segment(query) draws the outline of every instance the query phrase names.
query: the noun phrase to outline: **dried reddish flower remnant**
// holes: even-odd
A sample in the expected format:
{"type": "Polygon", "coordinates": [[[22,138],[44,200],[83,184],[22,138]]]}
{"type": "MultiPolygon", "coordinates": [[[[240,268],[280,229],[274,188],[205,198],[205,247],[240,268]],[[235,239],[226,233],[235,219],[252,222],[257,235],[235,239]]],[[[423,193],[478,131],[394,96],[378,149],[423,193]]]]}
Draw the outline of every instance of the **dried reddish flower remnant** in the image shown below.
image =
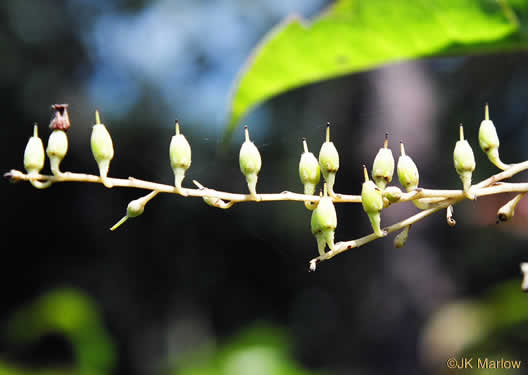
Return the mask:
{"type": "Polygon", "coordinates": [[[55,113],[55,114],[49,125],[50,129],[55,130],[61,130],[65,131],[69,129],[71,125],[70,123],[69,116],[67,110],[68,104],[55,104],[51,106],[55,113]]]}

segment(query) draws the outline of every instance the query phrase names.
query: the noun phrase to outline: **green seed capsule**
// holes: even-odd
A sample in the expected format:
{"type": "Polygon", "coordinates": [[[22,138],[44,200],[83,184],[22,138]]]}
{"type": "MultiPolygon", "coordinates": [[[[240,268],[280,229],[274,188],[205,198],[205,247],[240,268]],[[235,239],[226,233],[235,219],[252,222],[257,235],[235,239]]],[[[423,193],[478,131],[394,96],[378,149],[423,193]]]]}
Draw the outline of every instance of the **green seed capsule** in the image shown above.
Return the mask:
{"type": "Polygon", "coordinates": [[[303,138],[303,143],[304,151],[301,156],[299,164],[299,174],[301,182],[305,188],[305,194],[314,195],[316,185],[320,182],[320,169],[319,164],[316,158],[313,153],[309,152],[307,146],[306,139],[303,138]]]}
{"type": "MultiPolygon", "coordinates": [[[[233,201],[224,201],[221,199],[216,197],[212,197],[204,196],[203,199],[205,203],[213,207],[216,207],[222,209],[227,209],[231,207],[234,203],[233,201]]],[[[194,179],[193,182],[200,190],[204,190],[205,188],[204,186],[194,179]]]]}
{"type": "Polygon", "coordinates": [[[386,188],[385,188],[383,192],[383,196],[391,203],[395,203],[395,202],[399,201],[402,195],[402,192],[398,187],[394,186],[390,186],[386,188]]]}
{"type": "Polygon", "coordinates": [[[48,140],[46,152],[50,160],[50,168],[53,174],[57,176],[61,174],[60,169],[60,163],[64,158],[68,150],[68,139],[66,135],[66,132],[71,126],[67,109],[69,104],[55,104],[51,106],[55,112],[49,126],[52,132],[48,140]]]}
{"type": "Polygon", "coordinates": [[[394,246],[397,248],[402,248],[406,243],[411,225],[407,225],[398,235],[395,236],[394,241],[394,246]]]}
{"type": "Polygon", "coordinates": [[[242,173],[246,178],[247,183],[250,194],[254,199],[258,199],[256,191],[256,186],[258,179],[258,174],[260,171],[262,164],[260,153],[254,143],[250,140],[249,135],[248,127],[246,125],[245,130],[245,141],[242,145],[240,150],[239,159],[240,169],[242,173]]]}
{"type": "Polygon", "coordinates": [[[490,161],[496,166],[500,169],[504,170],[508,168],[509,166],[505,164],[500,160],[499,153],[499,146],[500,144],[496,129],[493,123],[489,118],[489,109],[486,103],[485,110],[485,119],[481,122],[479,130],[479,143],[481,148],[487,155],[490,161]]]}
{"type": "Polygon", "coordinates": [[[485,119],[481,122],[479,130],[479,143],[482,150],[487,153],[492,149],[499,147],[500,143],[495,127],[493,123],[489,118],[489,108],[486,103],[485,110],[485,119]]]}
{"type": "Polygon", "coordinates": [[[43,144],[41,140],[38,135],[38,125],[35,123],[34,128],[33,136],[29,138],[28,142],[25,149],[24,156],[24,166],[29,175],[35,174],[39,174],[44,166],[45,162],[45,156],[43,144]]]}
{"type": "Polygon", "coordinates": [[[334,250],[334,235],[337,224],[337,218],[335,208],[332,199],[327,194],[327,189],[325,184],[325,194],[320,200],[316,208],[313,210],[311,218],[311,229],[317,241],[319,254],[323,255],[325,252],[326,243],[330,250],[334,250]]]}
{"type": "Polygon", "coordinates": [[[374,160],[372,170],[372,177],[376,185],[381,189],[385,189],[386,185],[391,182],[394,173],[395,163],[394,158],[392,152],[388,147],[388,134],[386,136],[383,148],[380,148],[374,160]]]}
{"type": "Polygon", "coordinates": [[[330,140],[330,125],[328,122],[326,132],[326,140],[323,144],[320,150],[319,155],[319,162],[321,171],[326,182],[328,187],[329,194],[333,197],[334,193],[333,187],[335,182],[335,177],[337,172],[339,168],[339,156],[337,150],[334,145],[330,140]]]}
{"type": "Polygon", "coordinates": [[[471,182],[472,174],[476,166],[474,155],[471,147],[468,142],[464,138],[463,130],[463,126],[460,124],[460,139],[456,143],[453,155],[455,168],[460,177],[463,184],[463,189],[466,196],[470,199],[474,199],[474,196],[469,193],[469,190],[471,186],[471,182]]]}
{"type": "Polygon", "coordinates": [[[398,160],[397,167],[397,172],[400,183],[404,188],[408,192],[417,188],[419,183],[419,174],[416,165],[412,159],[407,155],[406,155],[403,143],[400,143],[401,154],[398,160]]]}
{"type": "Polygon", "coordinates": [[[189,168],[191,164],[191,148],[184,135],[180,133],[179,124],[177,120],[175,124],[176,134],[172,138],[170,143],[169,152],[171,166],[175,177],[175,189],[181,192],[182,184],[186,172],[189,168]]]}
{"type": "Polygon", "coordinates": [[[156,191],[153,191],[148,194],[140,198],[131,201],[127,206],[126,215],[121,219],[113,226],[110,229],[112,232],[120,226],[130,218],[134,218],[143,214],[146,204],[160,192],[156,191]]]}
{"type": "Polygon", "coordinates": [[[60,175],[60,163],[64,158],[68,150],[68,139],[65,131],[61,130],[53,130],[49,137],[46,152],[50,161],[50,166],[51,170],[54,175],[60,175]]]}
{"type": "Polygon", "coordinates": [[[112,139],[104,124],[100,122],[99,112],[96,110],[96,123],[93,127],[91,137],[91,147],[94,158],[98,165],[100,176],[103,181],[103,184],[107,187],[111,187],[112,185],[107,179],[110,162],[114,156],[114,151],[112,139]]]}
{"type": "MultiPolygon", "coordinates": [[[[320,167],[317,159],[314,154],[308,151],[307,143],[305,138],[303,138],[303,145],[304,151],[301,156],[299,164],[299,174],[301,182],[304,186],[304,195],[314,195],[316,187],[320,180],[320,167]]],[[[317,205],[313,202],[305,201],[305,207],[310,210],[314,210],[317,205]]]]}
{"type": "Polygon", "coordinates": [[[517,205],[524,196],[527,193],[522,193],[518,194],[512,199],[504,205],[500,207],[497,213],[497,223],[502,222],[508,221],[509,220],[513,217],[515,213],[515,209],[517,205]]]}
{"type": "Polygon", "coordinates": [[[382,230],[380,225],[381,223],[380,213],[384,206],[383,199],[383,194],[381,190],[375,185],[373,181],[369,180],[368,173],[365,166],[363,166],[364,172],[365,181],[362,186],[362,190],[361,197],[363,209],[367,214],[371,223],[371,225],[376,236],[381,237],[387,235],[387,232],[382,230]]]}

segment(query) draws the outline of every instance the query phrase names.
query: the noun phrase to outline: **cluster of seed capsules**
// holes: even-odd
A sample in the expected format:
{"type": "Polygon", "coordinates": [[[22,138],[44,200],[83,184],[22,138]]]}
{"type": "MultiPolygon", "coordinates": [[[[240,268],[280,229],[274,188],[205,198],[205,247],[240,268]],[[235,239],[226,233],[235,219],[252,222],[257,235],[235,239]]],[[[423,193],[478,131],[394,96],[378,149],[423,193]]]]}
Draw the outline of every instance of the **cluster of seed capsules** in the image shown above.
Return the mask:
{"type": "MultiPolygon", "coordinates": [[[[44,151],[43,143],[38,134],[38,124],[34,125],[33,135],[29,140],[26,146],[24,154],[24,166],[32,184],[38,188],[44,188],[50,185],[49,180],[47,184],[38,181],[38,176],[45,164],[45,152],[50,160],[50,168],[54,176],[61,176],[60,165],[67,153],[68,149],[68,140],[66,132],[70,127],[70,122],[67,110],[68,104],[55,104],[51,107],[55,112],[50,124],[51,133],[48,140],[46,151],[44,151]],[[32,175],[36,178],[31,179],[32,175]]],[[[110,135],[104,124],[100,122],[99,114],[96,110],[96,124],[92,127],[91,142],[91,147],[93,155],[98,165],[101,179],[105,186],[110,187],[112,186],[107,178],[110,162],[114,156],[114,152],[113,143],[110,135]]]]}
{"type": "MultiPolygon", "coordinates": [[[[323,256],[327,245],[330,250],[334,250],[334,235],[337,224],[337,217],[333,202],[335,177],[339,167],[339,153],[330,138],[330,128],[329,123],[326,130],[326,139],[321,147],[318,158],[308,150],[306,139],[302,139],[304,151],[301,156],[299,166],[299,174],[305,195],[313,196],[322,176],[324,180],[323,190],[318,201],[305,200],[305,207],[312,211],[311,222],[311,230],[316,238],[319,253],[323,256]]],[[[389,205],[401,199],[402,192],[397,186],[387,186],[392,180],[395,167],[395,161],[386,136],[383,147],[379,150],[374,160],[370,179],[366,167],[363,165],[365,181],[362,186],[361,201],[376,236],[382,237],[388,233],[381,228],[381,211],[389,205]]],[[[36,188],[46,188],[52,183],[48,180],[44,182],[39,181],[39,174],[45,163],[45,153],[49,156],[51,172],[56,176],[61,176],[60,165],[68,150],[68,141],[66,133],[70,125],[66,104],[57,104],[52,106],[55,113],[50,125],[51,132],[45,152],[35,124],[33,136],[28,141],[24,155],[24,165],[31,182],[36,188]]],[[[111,136],[96,111],[96,122],[92,129],[91,140],[91,149],[98,166],[101,182],[107,187],[111,187],[113,183],[107,177],[111,160],[115,155],[111,136]]],[[[174,135],[171,140],[169,148],[169,156],[174,175],[174,187],[176,192],[182,195],[187,195],[181,185],[191,164],[191,148],[176,122],[174,135]]],[[[245,140],[241,147],[239,157],[240,169],[246,179],[250,196],[254,200],[258,201],[259,197],[256,190],[262,160],[258,149],[250,139],[247,125],[245,130],[245,140]]],[[[475,199],[470,190],[472,173],[475,168],[475,160],[471,146],[464,137],[462,124],[460,130],[460,138],[456,143],[453,156],[455,168],[461,179],[465,196],[470,199],[475,199]]],[[[499,158],[499,141],[494,124],[489,118],[488,106],[486,104],[485,117],[480,126],[479,133],[479,142],[482,149],[488,156],[491,162],[501,169],[509,168],[499,158]]],[[[399,182],[407,192],[415,190],[419,183],[419,172],[411,157],[406,154],[403,143],[399,146],[401,151],[396,167],[399,182]]],[[[114,230],[129,218],[141,215],[147,202],[159,192],[153,190],[150,194],[130,202],[127,208],[126,216],[110,229],[114,230]]],[[[230,207],[230,204],[213,197],[203,197],[204,201],[210,205],[222,208],[230,207]]],[[[399,247],[404,246],[410,227],[406,227],[395,239],[395,245],[399,247]]],[[[420,209],[429,208],[422,199],[417,199],[412,202],[420,209]]]]}
{"type": "MultiPolygon", "coordinates": [[[[332,198],[334,196],[333,187],[336,173],[339,167],[339,157],[334,145],[329,139],[329,131],[327,127],[326,142],[322,145],[318,161],[313,154],[308,151],[304,140],[304,152],[301,157],[299,168],[300,179],[305,188],[305,194],[313,194],[320,179],[320,169],[325,180],[324,192],[318,204],[308,202],[304,203],[308,209],[313,210],[311,221],[312,232],[316,238],[320,255],[324,254],[327,245],[330,250],[334,250],[334,235],[337,224],[337,218],[332,198]]],[[[361,197],[362,206],[370,221],[374,234],[378,237],[384,237],[388,233],[381,228],[381,211],[389,205],[398,201],[403,193],[397,186],[387,186],[392,180],[395,168],[395,160],[389,147],[387,134],[383,147],[379,149],[373,163],[370,180],[367,168],[363,165],[364,177],[364,182],[362,186],[361,197]]],[[[472,175],[476,165],[472,148],[464,137],[463,128],[460,124],[459,139],[455,145],[453,156],[455,169],[462,182],[464,195],[469,199],[475,199],[474,195],[470,192],[472,175]]],[[[489,112],[487,104],[485,110],[485,119],[481,122],[479,130],[479,143],[481,148],[487,155],[490,161],[499,168],[505,171],[509,166],[500,161],[499,152],[499,139],[494,124],[489,118],[489,112]]],[[[410,192],[418,188],[419,180],[418,168],[410,156],[406,154],[403,143],[400,143],[400,154],[396,167],[398,178],[401,185],[406,191],[410,192]]],[[[394,241],[395,247],[402,247],[406,242],[410,226],[406,226],[401,233],[396,236],[394,241]]],[[[512,201],[513,205],[505,205],[499,211],[499,215],[512,216],[514,207],[518,199],[512,201]]],[[[417,199],[412,202],[420,209],[430,208],[431,202],[421,199],[417,199]]]]}

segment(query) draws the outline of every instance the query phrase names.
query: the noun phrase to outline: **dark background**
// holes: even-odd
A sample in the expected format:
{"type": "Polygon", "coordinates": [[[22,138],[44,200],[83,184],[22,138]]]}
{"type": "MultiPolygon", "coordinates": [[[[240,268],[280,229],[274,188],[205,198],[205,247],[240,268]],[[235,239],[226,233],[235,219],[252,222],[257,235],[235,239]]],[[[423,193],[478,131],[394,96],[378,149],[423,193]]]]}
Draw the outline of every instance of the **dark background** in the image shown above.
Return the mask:
{"type": "MultiPolygon", "coordinates": [[[[8,332],[11,316],[39,296],[60,287],[71,287],[94,300],[116,348],[116,374],[150,374],[168,370],[180,358],[205,344],[220,343],[259,321],[275,325],[292,339],[292,356],[302,367],[331,374],[414,374],[445,370],[443,352],[428,353],[428,324],[442,308],[457,301],[481,301],[490,290],[512,279],[520,296],[519,262],[526,260],[526,222],[528,207],[522,201],[511,223],[495,225],[495,213],[508,197],[489,197],[455,206],[456,227],[449,229],[441,212],[413,226],[406,248],[394,250],[391,238],[381,239],[320,264],[316,273],[308,273],[308,262],[318,252],[309,228],[310,215],[299,202],[244,203],[224,211],[207,206],[200,199],[161,194],[148,205],[145,213],[112,233],[107,229],[122,216],[129,201],[142,195],[139,191],[68,182],[40,192],[27,183],[10,184],[5,180],[1,186],[2,212],[2,308],[0,314],[1,331],[8,332]]],[[[23,169],[23,151],[35,120],[46,144],[52,103],[70,103],[70,149],[62,169],[96,174],[88,142],[96,107],[112,135],[116,153],[109,175],[173,183],[167,151],[176,117],[193,149],[193,162],[183,186],[190,187],[192,178],[223,191],[244,192],[247,188],[238,168],[238,151],[242,138],[242,127],[227,147],[221,144],[227,118],[229,91],[243,60],[266,31],[292,11],[312,16],[327,2],[229,1],[211,3],[202,1],[4,1],[0,3],[1,170],[23,169]]],[[[341,159],[335,190],[356,195],[361,191],[362,163],[370,165],[387,131],[396,158],[400,138],[419,167],[422,187],[455,188],[461,186],[452,164],[452,153],[461,121],[477,158],[476,182],[497,172],[478,148],[477,131],[487,101],[501,140],[501,156],[506,163],[527,159],[528,56],[525,52],[500,55],[436,59],[393,64],[363,73],[311,85],[276,97],[252,112],[246,120],[264,161],[258,184],[259,192],[301,191],[297,168],[303,135],[316,155],[323,140],[325,121],[333,123],[332,134],[341,159]]],[[[69,341],[54,334],[35,343],[15,344],[7,334],[1,337],[1,361],[41,367],[75,363],[69,341]]],[[[514,359],[527,359],[522,310],[518,322],[481,338],[492,354],[510,353],[514,359]]],[[[336,240],[350,240],[370,233],[369,223],[360,206],[339,204],[336,240]]],[[[382,222],[389,225],[416,212],[413,205],[398,205],[383,213],[382,222]]]]}

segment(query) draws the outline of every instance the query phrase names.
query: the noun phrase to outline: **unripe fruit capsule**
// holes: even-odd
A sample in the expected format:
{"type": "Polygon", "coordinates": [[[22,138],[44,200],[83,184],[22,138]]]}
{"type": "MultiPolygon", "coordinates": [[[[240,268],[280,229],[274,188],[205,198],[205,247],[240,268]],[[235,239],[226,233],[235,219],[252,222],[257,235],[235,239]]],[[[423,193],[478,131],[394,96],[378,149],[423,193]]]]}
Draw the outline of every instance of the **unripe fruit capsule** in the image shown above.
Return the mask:
{"type": "Polygon", "coordinates": [[[45,156],[44,149],[42,141],[38,135],[38,125],[35,123],[34,128],[33,136],[29,138],[28,142],[25,149],[24,156],[24,166],[29,175],[37,174],[41,171],[44,166],[45,162],[45,156]]]}
{"type": "Polygon", "coordinates": [[[303,138],[303,143],[304,151],[301,156],[299,164],[299,173],[301,182],[306,188],[306,184],[310,184],[308,193],[305,188],[305,194],[314,195],[316,185],[320,182],[320,169],[319,164],[316,158],[313,153],[309,152],[307,146],[306,139],[303,138]]]}
{"type": "Polygon", "coordinates": [[[385,138],[384,147],[380,148],[374,160],[372,170],[372,177],[375,183],[379,188],[384,189],[390,181],[391,183],[394,172],[395,164],[394,158],[392,152],[388,146],[388,135],[386,134],[385,138]]]}
{"type": "Polygon", "coordinates": [[[401,199],[402,193],[402,192],[398,187],[394,186],[390,186],[386,188],[385,188],[383,192],[383,196],[391,203],[394,203],[401,199]]]}
{"type": "Polygon", "coordinates": [[[96,124],[92,127],[91,142],[91,147],[94,158],[98,165],[99,173],[104,185],[107,187],[112,187],[112,184],[107,179],[110,162],[114,156],[114,152],[113,143],[110,135],[104,124],[100,122],[99,112],[96,110],[96,124]]]}
{"type": "Polygon", "coordinates": [[[479,144],[481,148],[487,155],[489,160],[496,166],[500,169],[504,170],[508,168],[509,166],[501,161],[499,155],[499,146],[500,144],[496,129],[493,123],[489,118],[489,109],[487,103],[485,106],[485,119],[481,123],[479,129],[479,144]]]}
{"type": "Polygon", "coordinates": [[[397,248],[402,248],[406,243],[411,225],[407,225],[398,235],[395,236],[394,241],[394,246],[397,248]]]}
{"type": "Polygon", "coordinates": [[[468,192],[471,186],[471,182],[472,174],[476,166],[474,155],[471,147],[468,142],[464,138],[463,127],[461,123],[459,130],[460,134],[460,139],[456,143],[455,148],[453,154],[454,164],[456,171],[459,175],[463,184],[463,190],[467,198],[474,199],[473,195],[468,192]]]}
{"type": "Polygon", "coordinates": [[[412,159],[405,153],[405,149],[403,144],[401,141],[400,146],[401,155],[398,160],[397,167],[397,172],[400,183],[404,188],[408,192],[417,188],[419,183],[419,174],[416,165],[412,159]]]}
{"type": "MultiPolygon", "coordinates": [[[[303,138],[303,145],[304,151],[301,156],[299,164],[299,174],[301,182],[304,186],[304,195],[314,195],[316,187],[320,180],[320,167],[318,161],[313,153],[309,152],[305,138],[303,138]]],[[[314,210],[315,206],[312,202],[305,202],[305,206],[310,210],[314,210]]]]}
{"type": "Polygon", "coordinates": [[[176,133],[171,139],[169,150],[170,163],[175,177],[175,184],[176,190],[182,194],[182,182],[185,176],[186,171],[188,170],[191,164],[191,149],[190,145],[182,133],[181,135],[178,120],[175,123],[175,131],[176,133]]]}
{"type": "Polygon", "coordinates": [[[50,161],[50,169],[54,175],[60,175],[60,163],[64,158],[68,150],[68,139],[66,134],[64,130],[53,130],[49,137],[46,152],[50,161]]]}
{"type": "Polygon", "coordinates": [[[383,208],[383,195],[381,190],[375,185],[373,181],[369,180],[368,174],[365,164],[363,167],[365,181],[362,186],[361,198],[363,209],[367,214],[374,232],[379,237],[387,236],[387,232],[381,229],[381,222],[380,213],[383,208]]]}
{"type": "Polygon", "coordinates": [[[515,209],[517,205],[524,196],[527,193],[522,193],[518,194],[512,199],[504,205],[500,207],[497,213],[497,223],[502,222],[508,221],[509,220],[513,217],[515,213],[515,209]]]}
{"type": "Polygon", "coordinates": [[[256,191],[256,186],[258,179],[258,174],[260,171],[262,164],[261,156],[257,148],[251,140],[250,141],[248,128],[249,127],[245,126],[245,140],[241,147],[239,157],[239,161],[240,169],[242,173],[246,178],[247,183],[250,194],[254,199],[258,199],[256,191]]]}
{"type": "Polygon", "coordinates": [[[328,122],[326,132],[326,140],[321,147],[319,154],[319,162],[321,171],[325,180],[327,184],[329,194],[332,196],[335,194],[333,188],[335,181],[335,177],[337,172],[339,168],[339,156],[337,150],[334,145],[330,140],[330,125],[328,122]]]}
{"type": "Polygon", "coordinates": [[[486,153],[491,149],[499,147],[500,143],[495,127],[493,123],[489,118],[489,108],[486,103],[485,110],[485,119],[481,123],[479,129],[479,143],[482,150],[486,153]]]}
{"type": "Polygon", "coordinates": [[[317,241],[319,254],[322,255],[325,253],[325,247],[327,243],[330,250],[334,250],[334,235],[337,224],[337,218],[335,208],[332,199],[327,194],[327,189],[325,184],[325,193],[323,197],[321,197],[317,206],[312,212],[311,221],[311,230],[317,241]]]}
{"type": "Polygon", "coordinates": [[[146,204],[160,192],[157,191],[151,191],[150,193],[144,196],[137,199],[131,201],[127,206],[126,215],[110,228],[111,231],[113,231],[119,227],[130,218],[134,218],[143,214],[146,204]]]}

